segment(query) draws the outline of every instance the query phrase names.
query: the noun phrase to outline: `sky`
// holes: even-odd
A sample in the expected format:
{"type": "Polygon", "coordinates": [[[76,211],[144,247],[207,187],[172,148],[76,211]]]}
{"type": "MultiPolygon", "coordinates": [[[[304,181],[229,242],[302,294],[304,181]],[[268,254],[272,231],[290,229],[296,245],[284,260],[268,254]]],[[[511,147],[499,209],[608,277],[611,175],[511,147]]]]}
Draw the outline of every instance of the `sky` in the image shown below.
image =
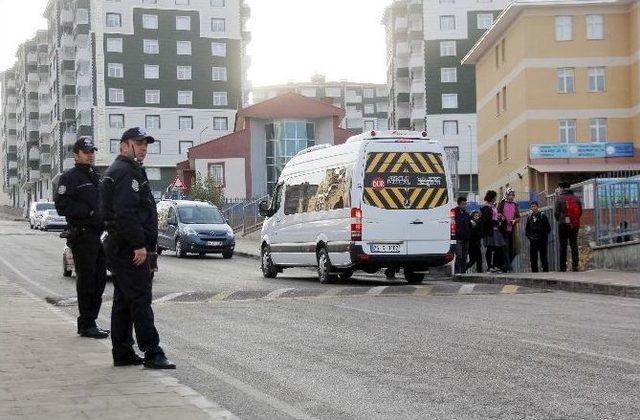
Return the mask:
{"type": "MultiPolygon", "coordinates": [[[[252,10],[248,25],[253,37],[248,49],[252,61],[248,76],[254,86],[306,81],[315,73],[325,74],[328,80],[346,79],[356,82],[386,83],[386,69],[384,29],[381,23],[384,8],[392,0],[246,0],[252,10]]],[[[32,37],[38,29],[46,29],[46,21],[42,17],[47,0],[0,0],[0,71],[13,65],[18,44],[32,37]]]]}

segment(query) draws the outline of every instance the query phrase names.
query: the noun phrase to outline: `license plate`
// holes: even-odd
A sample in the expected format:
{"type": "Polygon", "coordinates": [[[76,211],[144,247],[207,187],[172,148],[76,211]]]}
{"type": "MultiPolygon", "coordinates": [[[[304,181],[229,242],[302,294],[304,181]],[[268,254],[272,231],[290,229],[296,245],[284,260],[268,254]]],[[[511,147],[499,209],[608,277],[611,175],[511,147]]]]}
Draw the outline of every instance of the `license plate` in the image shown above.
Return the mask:
{"type": "Polygon", "coordinates": [[[207,241],[207,246],[222,246],[223,243],[220,241],[209,241],[208,243],[207,241]]]}
{"type": "Polygon", "coordinates": [[[400,245],[398,244],[371,244],[371,252],[378,253],[399,253],[400,251],[400,245]]]}

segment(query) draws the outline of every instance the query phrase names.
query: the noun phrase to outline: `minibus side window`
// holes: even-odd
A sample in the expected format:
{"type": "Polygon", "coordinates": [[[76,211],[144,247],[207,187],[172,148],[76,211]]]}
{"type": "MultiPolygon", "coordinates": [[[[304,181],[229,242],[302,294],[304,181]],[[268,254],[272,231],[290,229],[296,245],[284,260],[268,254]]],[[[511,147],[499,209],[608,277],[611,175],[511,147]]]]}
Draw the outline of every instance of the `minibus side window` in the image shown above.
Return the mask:
{"type": "Polygon", "coordinates": [[[282,201],[282,196],[284,188],[284,184],[278,184],[275,189],[275,191],[273,196],[272,207],[271,205],[272,209],[275,215],[279,209],[281,205],[282,201]]]}

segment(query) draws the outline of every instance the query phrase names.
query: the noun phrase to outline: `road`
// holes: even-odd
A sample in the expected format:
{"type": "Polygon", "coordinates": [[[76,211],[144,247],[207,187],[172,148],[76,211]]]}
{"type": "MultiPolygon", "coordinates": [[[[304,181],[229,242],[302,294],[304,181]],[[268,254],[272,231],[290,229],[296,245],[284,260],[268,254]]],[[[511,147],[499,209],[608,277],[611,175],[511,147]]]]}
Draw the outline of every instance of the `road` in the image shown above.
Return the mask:
{"type": "MultiPolygon", "coordinates": [[[[565,293],[500,293],[500,289],[481,289],[440,280],[425,282],[432,287],[414,288],[367,275],[332,287],[318,284],[314,272],[304,269],[290,270],[273,280],[263,280],[256,260],[239,257],[227,260],[216,257],[179,259],[167,254],[159,258],[160,271],[154,282],[154,309],[163,347],[179,367],[172,375],[242,418],[362,418],[636,418],[640,410],[640,302],[634,299],[565,293]]],[[[31,231],[25,223],[2,220],[0,224],[0,273],[40,297],[67,302],[61,309],[75,316],[77,309],[69,299],[75,295],[75,281],[61,276],[62,241],[55,233],[31,231]]],[[[99,324],[108,328],[112,287],[108,284],[99,324]]]]}

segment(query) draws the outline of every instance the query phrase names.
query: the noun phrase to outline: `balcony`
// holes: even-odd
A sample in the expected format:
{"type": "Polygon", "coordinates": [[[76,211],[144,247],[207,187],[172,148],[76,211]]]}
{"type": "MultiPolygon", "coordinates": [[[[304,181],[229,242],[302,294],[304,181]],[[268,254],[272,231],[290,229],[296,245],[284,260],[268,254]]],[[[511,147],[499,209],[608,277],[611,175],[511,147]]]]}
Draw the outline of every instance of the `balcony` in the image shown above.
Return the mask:
{"type": "Polygon", "coordinates": [[[17,176],[11,176],[13,177],[9,177],[9,186],[17,186],[18,184],[18,180],[17,176]]]}
{"type": "Polygon", "coordinates": [[[40,78],[38,74],[34,72],[32,73],[28,73],[27,76],[27,83],[32,85],[39,84],[40,80],[40,78]]]}
{"type": "Polygon", "coordinates": [[[74,19],[74,14],[72,10],[68,9],[63,9],[60,14],[60,19],[63,24],[68,24],[73,23],[74,19]]]}
{"type": "Polygon", "coordinates": [[[27,130],[31,132],[32,131],[39,131],[39,129],[40,125],[38,120],[29,120],[27,124],[27,130]]]}
{"type": "Polygon", "coordinates": [[[241,8],[241,16],[245,19],[247,19],[251,17],[251,9],[248,5],[244,4],[243,4],[241,8]]]}
{"type": "Polygon", "coordinates": [[[50,173],[52,160],[51,153],[43,153],[41,154],[40,165],[40,171],[46,173],[50,173]]]}
{"type": "Polygon", "coordinates": [[[426,108],[422,107],[414,107],[411,111],[411,112],[410,116],[412,120],[424,120],[426,116],[426,108]]]}
{"type": "Polygon", "coordinates": [[[63,171],[71,168],[75,166],[75,163],[74,158],[65,158],[63,162],[63,167],[62,169],[63,171]]]}
{"type": "Polygon", "coordinates": [[[17,169],[18,166],[17,161],[9,161],[8,164],[8,169],[17,169]]]}
{"type": "Polygon", "coordinates": [[[17,144],[17,136],[15,135],[10,135],[6,136],[6,142],[7,146],[16,146],[17,144]]]}
{"type": "Polygon", "coordinates": [[[397,102],[402,103],[409,103],[410,101],[410,97],[409,93],[405,93],[403,92],[401,93],[397,93],[397,102]]]}
{"type": "Polygon", "coordinates": [[[32,64],[37,64],[37,53],[33,52],[29,52],[27,55],[27,64],[31,65],[32,64]]]}
{"type": "Polygon", "coordinates": [[[421,53],[415,53],[410,56],[409,61],[409,67],[414,68],[420,67],[424,67],[425,65],[425,59],[424,54],[420,52],[421,53]]]}
{"type": "Polygon", "coordinates": [[[31,147],[33,148],[29,149],[28,160],[31,161],[39,161],[40,159],[40,152],[39,148],[35,147],[31,147]]]}
{"type": "Polygon", "coordinates": [[[399,42],[396,44],[396,48],[395,52],[398,56],[399,55],[405,56],[409,54],[409,44],[406,42],[399,42]]]}
{"type": "Polygon", "coordinates": [[[396,70],[396,78],[408,78],[410,73],[408,67],[398,67],[396,70]]]}
{"type": "Polygon", "coordinates": [[[414,79],[411,84],[411,86],[410,93],[415,94],[424,94],[426,90],[425,81],[422,79],[414,79]]]}
{"type": "Polygon", "coordinates": [[[29,172],[29,181],[31,182],[36,181],[41,179],[41,172],[38,170],[34,169],[30,169],[29,172]]]}
{"type": "Polygon", "coordinates": [[[63,145],[69,147],[73,146],[75,143],[77,139],[76,132],[66,131],[63,135],[63,145]]]}
{"type": "Polygon", "coordinates": [[[406,31],[408,24],[406,17],[397,17],[395,20],[395,31],[399,32],[400,31],[406,31]]]}
{"type": "Polygon", "coordinates": [[[403,78],[401,79],[397,79],[395,85],[395,93],[398,94],[407,94],[407,96],[410,92],[410,86],[409,79],[407,78],[403,78]]]}
{"type": "Polygon", "coordinates": [[[61,43],[62,47],[71,47],[71,48],[75,47],[75,43],[72,35],[68,34],[63,34],[61,38],[61,43]]]}

